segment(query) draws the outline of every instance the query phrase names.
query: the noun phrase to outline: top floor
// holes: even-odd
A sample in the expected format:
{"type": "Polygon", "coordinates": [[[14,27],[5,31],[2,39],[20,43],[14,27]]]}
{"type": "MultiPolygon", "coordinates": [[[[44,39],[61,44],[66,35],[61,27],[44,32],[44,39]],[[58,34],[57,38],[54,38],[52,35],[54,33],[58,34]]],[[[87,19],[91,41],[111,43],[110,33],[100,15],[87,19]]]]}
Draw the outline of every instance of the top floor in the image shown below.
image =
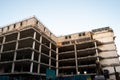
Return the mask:
{"type": "Polygon", "coordinates": [[[6,26],[0,28],[0,35],[3,34],[17,30],[24,29],[22,28],[31,27],[29,26],[34,27],[35,27],[39,29],[39,31],[43,33],[57,43],[62,42],[69,41],[70,40],[83,39],[84,41],[84,38],[88,38],[91,39],[93,34],[98,34],[102,32],[102,33],[107,31],[111,31],[113,30],[109,27],[106,27],[92,30],[92,31],[81,32],[79,33],[69,34],[71,35],[57,36],[59,37],[56,36],[47,28],[35,17],[31,17],[31,18],[20,21],[6,26]]]}

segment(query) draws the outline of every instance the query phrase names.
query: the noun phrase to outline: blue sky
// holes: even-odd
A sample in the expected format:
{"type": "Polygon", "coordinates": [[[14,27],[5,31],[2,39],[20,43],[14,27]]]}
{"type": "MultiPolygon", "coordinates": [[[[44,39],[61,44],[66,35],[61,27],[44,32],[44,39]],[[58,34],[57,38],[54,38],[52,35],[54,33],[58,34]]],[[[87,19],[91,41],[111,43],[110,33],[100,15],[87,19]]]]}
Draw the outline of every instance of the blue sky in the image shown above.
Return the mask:
{"type": "Polygon", "coordinates": [[[1,0],[0,3],[0,25],[1,27],[7,25],[5,24],[10,24],[23,19],[28,18],[34,15],[52,32],[58,36],[74,33],[78,32],[89,31],[97,28],[110,26],[114,31],[116,38],[116,40],[115,40],[118,52],[120,55],[120,0],[1,0]]]}

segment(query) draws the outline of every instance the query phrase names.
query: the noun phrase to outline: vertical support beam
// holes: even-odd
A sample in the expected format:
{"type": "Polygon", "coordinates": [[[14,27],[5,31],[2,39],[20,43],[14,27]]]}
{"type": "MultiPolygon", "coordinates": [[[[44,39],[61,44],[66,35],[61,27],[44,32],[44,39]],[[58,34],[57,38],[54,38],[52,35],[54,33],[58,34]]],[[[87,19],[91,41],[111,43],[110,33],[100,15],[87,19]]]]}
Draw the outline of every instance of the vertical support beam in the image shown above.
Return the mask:
{"type": "Polygon", "coordinates": [[[16,59],[17,54],[16,50],[18,49],[18,41],[20,37],[20,32],[18,32],[16,44],[14,55],[12,66],[12,70],[11,71],[13,74],[15,66],[15,62],[14,62],[16,59]]]}
{"type": "Polygon", "coordinates": [[[1,60],[1,51],[0,53],[0,62],[1,60]]]}
{"type": "Polygon", "coordinates": [[[59,60],[58,53],[58,46],[56,49],[56,75],[57,77],[59,72],[58,65],[59,67],[58,58],[59,60]]]}
{"type": "Polygon", "coordinates": [[[37,72],[40,73],[40,69],[41,57],[41,52],[42,44],[41,46],[42,40],[42,36],[40,36],[40,41],[39,52],[38,65],[38,67],[37,72]]]}
{"type": "Polygon", "coordinates": [[[1,60],[1,51],[0,53],[0,62],[1,60]]]}
{"type": "Polygon", "coordinates": [[[49,51],[49,69],[51,69],[51,42],[49,45],[50,50],[49,51]]]}
{"type": "Polygon", "coordinates": [[[30,67],[30,72],[33,72],[33,63],[34,55],[34,51],[32,51],[31,61],[32,60],[30,67]]]}
{"type": "MultiPolygon", "coordinates": [[[[30,67],[30,72],[33,72],[33,65],[34,55],[34,51],[32,51],[31,59],[32,61],[30,67]]],[[[35,49],[35,39],[33,42],[32,49],[35,49]]],[[[36,39],[36,32],[34,32],[34,34],[33,38],[36,39]]]]}
{"type": "Polygon", "coordinates": [[[1,47],[1,54],[3,51],[3,45],[5,42],[6,37],[4,35],[1,47]]]}
{"type": "Polygon", "coordinates": [[[75,59],[76,69],[76,74],[78,74],[78,65],[77,54],[76,44],[74,44],[75,55],[75,59]]]}
{"type": "MultiPolygon", "coordinates": [[[[1,46],[0,53],[4,52],[3,51],[3,45],[5,42],[6,37],[4,35],[3,40],[1,46]]],[[[0,61],[1,59],[1,53],[0,55],[0,61]]]]}
{"type": "Polygon", "coordinates": [[[96,41],[94,42],[95,46],[97,58],[96,65],[97,70],[97,74],[100,75],[102,74],[102,70],[99,58],[98,49],[97,51],[98,46],[97,48],[97,42],[96,41]]]}
{"type": "MultiPolygon", "coordinates": [[[[17,51],[18,47],[18,41],[20,38],[20,32],[18,32],[17,40],[16,45],[15,51],[16,49],[17,51]]],[[[14,62],[16,59],[16,50],[15,52],[14,57],[14,62]]]]}
{"type": "Polygon", "coordinates": [[[94,42],[96,52],[97,58],[98,63],[100,61],[98,56],[99,56],[97,48],[97,44],[98,43],[94,42]]]}

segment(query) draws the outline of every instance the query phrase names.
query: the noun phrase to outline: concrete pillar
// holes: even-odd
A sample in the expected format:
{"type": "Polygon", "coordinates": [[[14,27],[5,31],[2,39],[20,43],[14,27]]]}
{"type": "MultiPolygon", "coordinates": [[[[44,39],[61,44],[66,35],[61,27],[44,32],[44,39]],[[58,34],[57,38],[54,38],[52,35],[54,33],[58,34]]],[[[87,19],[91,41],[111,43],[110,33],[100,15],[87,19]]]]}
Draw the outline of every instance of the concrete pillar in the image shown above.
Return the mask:
{"type": "Polygon", "coordinates": [[[16,50],[18,49],[18,41],[20,37],[20,32],[18,32],[16,44],[14,56],[12,66],[12,70],[11,71],[13,74],[15,66],[15,62],[14,62],[16,59],[17,54],[16,50]]]}
{"type": "Polygon", "coordinates": [[[3,50],[3,45],[5,42],[6,37],[4,35],[1,47],[1,51],[0,51],[2,54],[3,50]]]}
{"type": "Polygon", "coordinates": [[[96,51],[97,59],[98,63],[100,61],[98,56],[99,56],[97,48],[97,43],[95,41],[94,43],[96,51]]]}
{"type": "Polygon", "coordinates": [[[97,50],[98,46],[97,48],[97,42],[96,41],[94,42],[96,51],[97,58],[96,63],[97,73],[98,75],[102,74],[102,71],[100,62],[99,58],[98,49],[97,50]]]}
{"type": "Polygon", "coordinates": [[[59,67],[58,61],[59,57],[58,56],[58,46],[56,49],[56,75],[57,77],[59,72],[58,65],[59,67]]]}
{"type": "Polygon", "coordinates": [[[76,44],[74,44],[75,55],[75,59],[76,69],[76,74],[78,74],[78,65],[77,54],[76,44]]]}
{"type": "Polygon", "coordinates": [[[39,52],[38,63],[39,61],[38,66],[37,72],[40,73],[40,68],[41,56],[41,52],[42,44],[41,46],[42,40],[42,36],[40,36],[40,41],[39,52]]]}
{"type": "Polygon", "coordinates": [[[49,45],[50,50],[49,51],[49,69],[51,69],[51,42],[49,45]]]}
{"type": "MultiPolygon", "coordinates": [[[[5,42],[6,37],[4,35],[3,40],[1,46],[0,53],[4,52],[3,51],[3,45],[5,42]]],[[[0,55],[0,61],[1,59],[1,53],[0,55]]]]}
{"type": "MultiPolygon", "coordinates": [[[[15,66],[15,62],[13,61],[12,65],[12,69],[11,71],[13,74],[15,66]]],[[[14,56],[16,56],[16,52],[15,51],[14,56]]]]}
{"type": "MultiPolygon", "coordinates": [[[[18,47],[18,41],[20,38],[20,32],[18,32],[17,40],[16,45],[15,51],[16,49],[17,51],[18,47]]],[[[16,50],[15,52],[14,57],[14,62],[16,59],[16,50]]]]}
{"type": "MultiPolygon", "coordinates": [[[[33,65],[34,55],[34,51],[32,51],[31,59],[32,61],[30,67],[30,72],[33,72],[33,65]]],[[[33,42],[32,49],[35,49],[35,40],[33,42]]],[[[36,37],[36,32],[34,32],[34,34],[33,38],[35,39],[36,37]]]]}
{"type": "Polygon", "coordinates": [[[30,69],[31,74],[33,71],[33,62],[31,62],[30,69]]]}

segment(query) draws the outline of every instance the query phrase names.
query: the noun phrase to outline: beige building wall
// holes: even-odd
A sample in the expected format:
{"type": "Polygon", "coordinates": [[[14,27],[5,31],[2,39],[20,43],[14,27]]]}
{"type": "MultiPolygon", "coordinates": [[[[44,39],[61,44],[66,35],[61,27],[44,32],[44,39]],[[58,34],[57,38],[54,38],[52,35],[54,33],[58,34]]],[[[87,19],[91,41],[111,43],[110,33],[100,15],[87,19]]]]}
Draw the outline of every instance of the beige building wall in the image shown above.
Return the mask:
{"type": "Polygon", "coordinates": [[[111,80],[115,80],[116,79],[115,75],[111,75],[110,78],[111,80]]]}
{"type": "Polygon", "coordinates": [[[100,56],[104,59],[100,60],[101,65],[104,66],[103,69],[104,71],[106,69],[110,71],[108,72],[112,75],[110,75],[110,79],[114,79],[115,80],[115,75],[113,75],[115,72],[113,65],[117,65],[115,66],[118,72],[120,72],[119,68],[120,70],[120,66],[116,66],[120,64],[118,57],[117,50],[116,52],[116,47],[114,41],[114,34],[112,30],[111,28],[111,30],[109,29],[107,30],[108,29],[103,30],[105,29],[101,29],[100,32],[98,29],[98,31],[93,33],[93,39],[94,39],[102,43],[103,44],[97,47],[102,51],[99,53],[99,57],[100,56]]]}
{"type": "Polygon", "coordinates": [[[61,36],[57,38],[58,42],[62,42],[67,41],[79,39],[90,37],[91,37],[91,32],[83,32],[79,33],[75,33],[70,35],[61,36]]]}
{"type": "Polygon", "coordinates": [[[105,52],[98,53],[100,54],[98,55],[104,58],[117,57],[118,57],[118,55],[116,51],[107,51],[105,52]]]}
{"type": "Polygon", "coordinates": [[[101,60],[101,64],[104,65],[108,65],[119,64],[119,59],[117,58],[112,58],[110,59],[105,59],[101,60]]]}
{"type": "Polygon", "coordinates": [[[108,50],[106,51],[108,51],[117,49],[116,48],[114,44],[115,43],[109,43],[111,44],[105,44],[97,47],[101,50],[104,51],[108,50]]]}

